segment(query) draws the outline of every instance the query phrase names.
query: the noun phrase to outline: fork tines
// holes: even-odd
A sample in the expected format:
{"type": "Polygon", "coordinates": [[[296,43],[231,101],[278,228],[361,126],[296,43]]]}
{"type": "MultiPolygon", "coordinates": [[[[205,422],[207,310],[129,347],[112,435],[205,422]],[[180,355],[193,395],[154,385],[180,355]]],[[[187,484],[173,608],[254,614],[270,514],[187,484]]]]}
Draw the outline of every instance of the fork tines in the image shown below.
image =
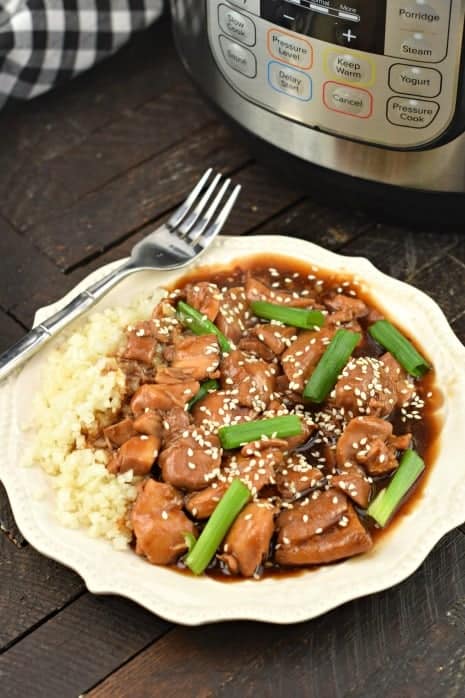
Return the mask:
{"type": "Polygon", "coordinates": [[[232,180],[228,179],[224,180],[221,173],[214,173],[211,167],[203,175],[184,202],[169,219],[167,226],[176,236],[189,242],[196,247],[205,247],[212,238],[216,236],[223,226],[232,209],[241,189],[241,185],[236,185],[226,200],[225,199],[232,180]],[[224,199],[225,202],[215,219],[213,219],[224,199]]]}

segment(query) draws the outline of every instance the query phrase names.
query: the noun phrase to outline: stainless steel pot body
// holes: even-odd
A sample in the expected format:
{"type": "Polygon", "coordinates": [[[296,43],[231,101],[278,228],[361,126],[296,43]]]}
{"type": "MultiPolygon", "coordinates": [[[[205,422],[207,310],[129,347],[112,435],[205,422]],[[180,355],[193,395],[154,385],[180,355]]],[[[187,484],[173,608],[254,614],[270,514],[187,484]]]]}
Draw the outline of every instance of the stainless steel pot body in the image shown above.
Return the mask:
{"type": "Polygon", "coordinates": [[[354,14],[362,6],[358,23],[352,19],[333,23],[330,36],[321,30],[328,0],[281,2],[274,0],[171,0],[175,40],[184,64],[202,91],[233,121],[252,135],[304,162],[367,181],[432,192],[465,192],[465,121],[462,90],[462,49],[465,0],[429,0],[428,5],[418,0],[383,0],[381,17],[366,19],[364,40],[356,49],[347,44],[351,36],[363,30],[364,12],[377,6],[377,0],[370,0],[368,5],[355,0],[349,5],[334,1],[338,13],[354,14]],[[301,3],[319,8],[313,13],[314,25],[304,25],[311,11],[301,3]],[[379,35],[376,47],[369,32],[379,35]],[[284,19],[283,15],[299,19],[300,23],[284,19]],[[426,12],[427,20],[417,19],[426,12]]]}

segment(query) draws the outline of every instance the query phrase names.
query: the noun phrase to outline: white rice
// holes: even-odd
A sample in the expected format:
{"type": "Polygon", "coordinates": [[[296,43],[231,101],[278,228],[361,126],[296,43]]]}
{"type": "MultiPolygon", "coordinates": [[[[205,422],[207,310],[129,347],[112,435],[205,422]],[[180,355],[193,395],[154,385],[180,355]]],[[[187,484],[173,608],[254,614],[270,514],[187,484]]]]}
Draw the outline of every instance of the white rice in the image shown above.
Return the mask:
{"type": "Polygon", "coordinates": [[[123,344],[125,327],[136,322],[149,318],[155,304],[165,295],[161,289],[148,296],[139,297],[130,306],[108,309],[91,315],[79,329],[68,335],[50,356],[43,377],[42,389],[35,402],[32,427],[36,434],[32,451],[27,462],[40,465],[51,477],[56,493],[56,515],[61,523],[72,528],[84,527],[91,536],[109,539],[116,548],[124,548],[132,536],[125,519],[128,506],[135,498],[138,478],[133,477],[132,471],[116,476],[109,473],[105,466],[109,455],[103,450],[86,447],[86,434],[96,434],[101,426],[113,420],[121,405],[125,386],[125,377],[112,355],[123,344]]]}

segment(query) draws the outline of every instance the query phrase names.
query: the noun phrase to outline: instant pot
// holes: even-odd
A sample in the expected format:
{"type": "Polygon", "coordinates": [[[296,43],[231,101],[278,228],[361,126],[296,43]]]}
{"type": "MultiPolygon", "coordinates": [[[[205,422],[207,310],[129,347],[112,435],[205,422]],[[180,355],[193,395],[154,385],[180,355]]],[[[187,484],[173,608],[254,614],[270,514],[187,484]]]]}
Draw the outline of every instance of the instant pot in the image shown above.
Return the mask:
{"type": "Polygon", "coordinates": [[[259,154],[275,162],[280,172],[289,172],[307,189],[325,191],[328,196],[374,205],[396,203],[401,217],[448,217],[465,214],[465,97],[463,87],[463,38],[465,0],[240,0],[171,0],[175,40],[182,59],[197,85],[226,116],[250,137],[259,154]]]}

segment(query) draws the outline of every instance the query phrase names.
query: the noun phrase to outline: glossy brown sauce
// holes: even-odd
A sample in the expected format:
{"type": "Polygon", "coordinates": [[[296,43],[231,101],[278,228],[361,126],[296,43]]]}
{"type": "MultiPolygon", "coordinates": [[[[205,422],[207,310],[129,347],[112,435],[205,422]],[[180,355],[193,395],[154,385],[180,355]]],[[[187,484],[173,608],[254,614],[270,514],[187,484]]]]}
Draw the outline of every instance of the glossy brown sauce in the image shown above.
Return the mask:
{"type": "MultiPolygon", "coordinates": [[[[344,292],[355,291],[357,295],[370,309],[374,309],[398,327],[428,361],[428,352],[410,335],[409,328],[400,326],[395,317],[351,276],[328,271],[294,258],[267,254],[238,259],[229,265],[204,266],[184,276],[168,289],[182,288],[190,282],[209,281],[222,287],[242,285],[245,271],[252,270],[255,277],[269,284],[270,280],[269,269],[274,268],[285,278],[292,280],[292,290],[298,291],[314,283],[320,293],[341,287],[344,292]],[[292,277],[296,272],[301,276],[297,279],[292,277]],[[308,279],[309,275],[314,276],[313,280],[308,279]]],[[[422,457],[426,466],[422,475],[394,517],[385,529],[379,529],[361,510],[357,510],[360,517],[372,535],[376,545],[390,533],[421,501],[425,485],[435,461],[440,441],[441,422],[439,411],[443,403],[443,396],[435,381],[434,369],[419,381],[415,381],[417,392],[425,402],[421,420],[410,420],[406,423],[401,422],[399,410],[388,418],[398,436],[410,431],[413,435],[413,447],[422,457]]],[[[279,578],[299,575],[319,568],[315,566],[289,569],[275,564],[269,566],[265,565],[263,577],[275,577],[279,578]]],[[[245,578],[227,573],[221,564],[214,562],[206,571],[207,575],[221,582],[242,582],[245,578]]],[[[378,357],[384,352],[371,338],[359,354],[378,357]]],[[[374,481],[372,499],[389,481],[392,475],[378,478],[374,481]]],[[[173,568],[180,573],[193,574],[182,566],[182,562],[173,568]]],[[[366,329],[363,318],[358,322],[366,329]]]]}

